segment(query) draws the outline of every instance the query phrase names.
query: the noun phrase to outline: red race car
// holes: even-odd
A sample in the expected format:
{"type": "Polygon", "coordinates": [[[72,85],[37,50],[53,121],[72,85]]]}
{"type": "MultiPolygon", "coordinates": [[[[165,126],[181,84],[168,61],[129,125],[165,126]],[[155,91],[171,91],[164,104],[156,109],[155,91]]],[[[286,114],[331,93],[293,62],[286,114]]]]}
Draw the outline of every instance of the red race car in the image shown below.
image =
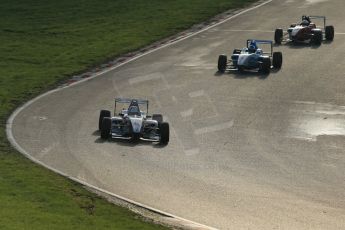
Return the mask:
{"type": "Polygon", "coordinates": [[[286,33],[284,33],[283,29],[279,28],[275,30],[274,40],[276,44],[280,44],[283,42],[308,42],[314,44],[320,45],[324,39],[331,41],[334,39],[334,28],[332,25],[326,26],[326,16],[307,16],[303,15],[301,22],[297,24],[293,24],[288,28],[286,33]],[[316,24],[311,21],[311,19],[322,19],[324,24],[323,28],[316,27],[316,24]]]}

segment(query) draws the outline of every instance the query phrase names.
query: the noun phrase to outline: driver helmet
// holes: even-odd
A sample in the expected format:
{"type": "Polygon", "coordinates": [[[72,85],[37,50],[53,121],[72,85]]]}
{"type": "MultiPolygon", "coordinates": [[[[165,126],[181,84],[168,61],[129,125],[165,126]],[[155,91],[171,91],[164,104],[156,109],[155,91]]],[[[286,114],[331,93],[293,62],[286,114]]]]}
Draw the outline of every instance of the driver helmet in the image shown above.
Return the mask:
{"type": "Polygon", "coordinates": [[[305,15],[303,15],[302,18],[302,20],[306,20],[310,22],[310,17],[305,15]]]}
{"type": "Polygon", "coordinates": [[[128,115],[140,115],[140,111],[138,107],[136,106],[130,106],[128,110],[128,115]]]}
{"type": "Polygon", "coordinates": [[[256,49],[256,48],[252,43],[248,48],[248,52],[251,53],[255,53],[256,49]]]}
{"type": "Polygon", "coordinates": [[[307,20],[303,20],[301,23],[302,26],[308,26],[309,25],[309,21],[307,20]]]}
{"type": "Polygon", "coordinates": [[[262,49],[258,48],[255,53],[259,55],[262,55],[263,53],[262,49]]]}

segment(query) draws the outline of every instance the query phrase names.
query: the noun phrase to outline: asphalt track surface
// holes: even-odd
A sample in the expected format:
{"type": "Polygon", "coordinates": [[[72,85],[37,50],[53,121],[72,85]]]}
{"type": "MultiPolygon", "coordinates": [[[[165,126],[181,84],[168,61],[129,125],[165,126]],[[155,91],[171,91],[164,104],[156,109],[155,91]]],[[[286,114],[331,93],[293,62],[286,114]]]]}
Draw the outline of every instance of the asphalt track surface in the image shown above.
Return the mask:
{"type": "Polygon", "coordinates": [[[18,144],[33,157],[58,170],[106,190],[153,207],[191,220],[221,229],[345,229],[345,80],[344,71],[345,29],[344,0],[276,0],[266,5],[237,17],[209,30],[135,60],[101,76],[40,98],[20,112],[13,121],[13,135],[18,144]],[[248,38],[273,39],[273,31],[276,27],[287,26],[299,19],[302,14],[325,15],[338,33],[332,43],[324,42],[320,47],[305,45],[292,46],[284,45],[274,48],[283,52],[284,63],[281,71],[273,71],[267,76],[251,73],[244,74],[232,73],[218,74],[216,68],[218,54],[229,53],[235,48],[242,48],[248,38]],[[150,112],[164,114],[171,127],[171,137],[169,145],[164,147],[148,143],[131,144],[123,141],[102,141],[97,130],[99,109],[113,109],[113,99],[118,96],[150,99],[150,112]]]}

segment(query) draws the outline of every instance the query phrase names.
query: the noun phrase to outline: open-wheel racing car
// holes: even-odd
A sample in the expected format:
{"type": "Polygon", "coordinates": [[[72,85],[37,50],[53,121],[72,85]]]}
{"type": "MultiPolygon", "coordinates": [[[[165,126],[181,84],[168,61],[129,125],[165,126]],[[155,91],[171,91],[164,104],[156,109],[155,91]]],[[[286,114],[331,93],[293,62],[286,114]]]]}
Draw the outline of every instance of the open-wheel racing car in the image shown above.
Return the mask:
{"type": "Polygon", "coordinates": [[[257,71],[268,74],[273,64],[273,68],[280,69],[282,65],[283,58],[281,52],[273,52],[273,41],[267,40],[258,40],[248,39],[245,48],[239,49],[234,49],[232,56],[231,54],[231,59],[228,60],[227,56],[223,54],[219,55],[218,62],[218,72],[224,72],[228,70],[236,70],[241,71],[246,70],[257,71]],[[270,51],[268,52],[263,51],[258,45],[263,45],[261,44],[265,44],[270,46],[270,51]]]}
{"type": "Polygon", "coordinates": [[[300,23],[290,25],[290,26],[285,33],[282,28],[275,29],[275,33],[274,38],[276,44],[280,44],[283,42],[308,42],[314,44],[320,45],[324,39],[331,41],[334,39],[334,27],[331,25],[326,26],[326,16],[309,16],[303,15],[300,23]],[[323,27],[318,27],[310,20],[315,19],[323,20],[323,27]]]}
{"type": "Polygon", "coordinates": [[[149,101],[147,100],[136,99],[120,98],[115,98],[114,116],[111,116],[111,112],[108,110],[101,110],[99,118],[99,128],[102,139],[114,138],[121,139],[126,139],[134,141],[143,140],[157,142],[164,144],[168,144],[169,140],[169,123],[163,121],[163,116],[160,114],[154,114],[151,116],[148,115],[149,101]],[[118,104],[128,107],[117,111],[118,104]],[[146,112],[140,109],[139,105],[146,108],[146,112]]]}

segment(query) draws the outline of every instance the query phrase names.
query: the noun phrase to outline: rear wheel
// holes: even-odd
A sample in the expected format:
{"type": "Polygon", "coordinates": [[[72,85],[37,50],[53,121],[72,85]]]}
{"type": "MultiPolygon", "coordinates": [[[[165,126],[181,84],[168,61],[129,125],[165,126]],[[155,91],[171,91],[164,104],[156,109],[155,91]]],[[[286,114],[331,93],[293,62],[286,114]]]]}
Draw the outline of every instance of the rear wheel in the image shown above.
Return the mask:
{"type": "Polygon", "coordinates": [[[159,124],[160,136],[160,144],[164,144],[164,145],[168,144],[169,140],[169,136],[170,132],[169,127],[169,123],[165,122],[163,122],[159,124]]]}
{"type": "Polygon", "coordinates": [[[163,116],[160,114],[153,114],[152,116],[152,120],[155,120],[159,123],[163,122],[163,116]]]}
{"type": "Polygon", "coordinates": [[[227,62],[227,56],[225,55],[219,55],[218,62],[218,71],[223,73],[224,71],[225,73],[227,62]]]}
{"type": "Polygon", "coordinates": [[[270,58],[263,58],[261,65],[260,63],[259,71],[265,74],[268,74],[270,71],[271,66],[271,62],[270,58]]]}
{"type": "Polygon", "coordinates": [[[334,38],[334,27],[332,26],[326,26],[325,29],[325,36],[326,40],[332,41],[334,38]]]}
{"type": "Polygon", "coordinates": [[[102,121],[101,128],[101,138],[104,139],[108,139],[110,135],[111,127],[111,118],[109,117],[104,117],[102,121]]]}
{"type": "Polygon", "coordinates": [[[274,52],[273,55],[273,67],[279,69],[281,68],[283,59],[282,54],[281,52],[274,52]]]}
{"type": "Polygon", "coordinates": [[[102,122],[104,117],[111,117],[111,112],[107,110],[101,110],[100,112],[99,121],[99,125],[98,129],[101,130],[102,122]]]}
{"type": "Polygon", "coordinates": [[[275,30],[275,33],[274,40],[276,44],[281,44],[281,43],[283,39],[283,29],[279,28],[275,30]]]}

